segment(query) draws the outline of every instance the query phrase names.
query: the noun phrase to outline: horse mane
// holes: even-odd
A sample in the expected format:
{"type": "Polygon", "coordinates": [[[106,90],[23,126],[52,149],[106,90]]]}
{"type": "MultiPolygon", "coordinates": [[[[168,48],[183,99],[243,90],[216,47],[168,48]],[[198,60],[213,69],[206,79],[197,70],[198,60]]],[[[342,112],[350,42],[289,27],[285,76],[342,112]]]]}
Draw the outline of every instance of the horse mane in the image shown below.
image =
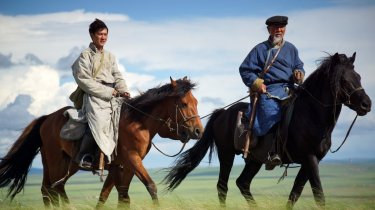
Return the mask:
{"type": "Polygon", "coordinates": [[[317,84],[321,84],[325,82],[323,81],[326,81],[330,88],[332,92],[332,94],[336,94],[339,88],[340,83],[340,79],[342,75],[343,71],[347,68],[335,68],[334,69],[335,65],[342,64],[346,65],[350,64],[349,59],[345,54],[338,54],[338,60],[335,60],[334,57],[336,55],[331,55],[329,54],[328,56],[323,58],[319,60],[319,65],[317,69],[311,74],[309,76],[305,81],[303,84],[306,87],[317,87],[316,83],[317,84]]]}
{"type": "Polygon", "coordinates": [[[153,108],[155,106],[161,101],[166,98],[171,97],[181,97],[191,90],[195,88],[196,84],[191,82],[189,79],[185,79],[180,79],[176,80],[176,85],[177,86],[173,87],[170,82],[161,86],[160,85],[154,88],[152,88],[141,94],[129,100],[122,105],[122,113],[128,117],[133,120],[138,121],[147,116],[139,111],[141,111],[145,113],[149,113],[153,108]]]}

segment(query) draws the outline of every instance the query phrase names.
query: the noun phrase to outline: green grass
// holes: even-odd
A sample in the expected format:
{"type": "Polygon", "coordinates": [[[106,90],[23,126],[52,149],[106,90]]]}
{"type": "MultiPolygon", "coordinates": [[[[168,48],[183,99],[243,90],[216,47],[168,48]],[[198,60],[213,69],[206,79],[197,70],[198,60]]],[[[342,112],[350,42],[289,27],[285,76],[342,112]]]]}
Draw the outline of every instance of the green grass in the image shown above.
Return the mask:
{"type": "MultiPolygon", "coordinates": [[[[320,167],[321,178],[326,198],[326,209],[375,209],[375,162],[365,163],[322,163],[320,167]]],[[[181,210],[210,209],[218,209],[219,205],[217,197],[216,185],[219,169],[215,167],[199,168],[192,172],[173,193],[164,193],[165,185],[159,184],[166,172],[159,170],[149,170],[150,174],[158,185],[160,206],[156,209],[177,209],[181,210]]],[[[257,202],[257,209],[284,209],[298,169],[294,168],[288,170],[288,175],[280,184],[276,183],[283,172],[284,168],[278,168],[272,171],[261,170],[252,182],[252,192],[257,202]]],[[[95,207],[102,185],[98,176],[94,176],[90,173],[79,173],[72,177],[65,186],[71,202],[69,209],[91,209],[95,207]]],[[[40,190],[42,175],[32,174],[28,178],[24,191],[11,202],[6,197],[6,189],[0,190],[0,209],[44,209],[40,190]]],[[[155,209],[147,191],[137,178],[134,178],[130,189],[131,209],[155,209]]],[[[229,188],[227,200],[227,209],[245,209],[249,207],[235,185],[235,181],[242,170],[242,166],[235,166],[232,171],[229,183],[229,188]]],[[[317,209],[309,183],[307,183],[301,197],[297,203],[294,209],[317,209]]],[[[117,192],[114,188],[104,209],[112,209],[117,207],[117,192]]]]}

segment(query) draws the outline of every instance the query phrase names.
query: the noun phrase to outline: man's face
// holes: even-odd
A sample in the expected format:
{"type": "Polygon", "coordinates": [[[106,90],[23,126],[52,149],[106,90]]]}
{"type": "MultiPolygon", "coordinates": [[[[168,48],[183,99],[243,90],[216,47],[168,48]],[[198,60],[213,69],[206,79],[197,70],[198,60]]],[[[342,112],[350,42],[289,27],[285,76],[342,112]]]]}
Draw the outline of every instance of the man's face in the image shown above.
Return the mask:
{"type": "Polygon", "coordinates": [[[284,25],[270,25],[269,27],[268,25],[268,30],[270,35],[275,38],[282,39],[284,37],[286,29],[286,26],[284,25]]]}
{"type": "Polygon", "coordinates": [[[94,44],[98,49],[102,49],[104,46],[107,40],[108,34],[108,32],[106,28],[104,28],[100,30],[93,34],[90,34],[92,41],[94,44]]]}

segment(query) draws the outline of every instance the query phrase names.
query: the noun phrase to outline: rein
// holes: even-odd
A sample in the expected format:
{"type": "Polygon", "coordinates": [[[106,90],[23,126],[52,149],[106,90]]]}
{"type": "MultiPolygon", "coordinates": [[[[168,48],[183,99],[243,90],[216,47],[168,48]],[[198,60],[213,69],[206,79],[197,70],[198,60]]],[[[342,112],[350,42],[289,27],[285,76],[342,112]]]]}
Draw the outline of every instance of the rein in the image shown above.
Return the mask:
{"type": "MultiPolygon", "coordinates": [[[[236,102],[232,102],[232,103],[225,106],[220,109],[224,109],[230,106],[232,106],[232,105],[237,103],[251,96],[249,95],[248,95],[244,97],[235,101],[236,102]]],[[[215,112],[211,112],[211,113],[204,116],[199,119],[203,119],[213,114],[215,112]]]]}
{"type": "MultiPolygon", "coordinates": [[[[326,104],[322,103],[319,99],[314,96],[306,89],[302,86],[300,86],[306,93],[322,106],[325,108],[343,104],[345,105],[349,105],[351,104],[350,99],[352,94],[353,94],[357,91],[363,90],[363,87],[359,87],[354,89],[354,90],[349,93],[348,93],[344,90],[342,90],[345,94],[347,97],[347,101],[338,103],[330,104],[326,104]]],[[[357,113],[351,124],[346,134],[344,139],[340,145],[336,150],[332,151],[331,147],[329,152],[334,153],[335,153],[340,150],[341,147],[343,146],[347,139],[358,116],[358,114],[357,113]]]]}
{"type": "Polygon", "coordinates": [[[354,119],[348,130],[344,139],[341,144],[336,150],[332,151],[330,147],[330,152],[332,153],[336,153],[343,145],[346,141],[348,137],[355,122],[358,116],[358,114],[357,114],[354,119]]]}
{"type": "Polygon", "coordinates": [[[348,100],[344,102],[330,104],[326,104],[322,102],[317,98],[309,91],[302,85],[301,85],[297,87],[299,87],[307,93],[308,93],[308,95],[321,105],[321,106],[325,108],[343,104],[345,105],[349,105],[351,104],[350,99],[352,94],[353,94],[357,91],[363,90],[363,87],[359,87],[353,90],[352,92],[348,93],[346,91],[342,90],[345,94],[346,95],[348,100]]]}
{"type": "Polygon", "coordinates": [[[186,142],[184,142],[182,147],[179,152],[173,155],[169,155],[160,150],[157,146],[156,148],[156,145],[152,142],[152,144],[155,148],[155,149],[161,153],[162,154],[168,157],[175,157],[181,153],[185,147],[186,146],[186,142]]]}
{"type": "MultiPolygon", "coordinates": [[[[124,100],[123,99],[123,103],[142,114],[153,119],[153,120],[158,121],[163,123],[168,127],[171,132],[175,130],[176,130],[176,134],[179,135],[179,127],[189,128],[186,125],[182,124],[181,124],[177,121],[177,117],[178,113],[180,113],[183,119],[183,123],[185,123],[188,121],[197,117],[199,117],[199,115],[195,115],[187,117],[184,115],[180,107],[176,104],[175,118],[175,122],[173,123],[176,125],[176,129],[171,126],[172,120],[173,119],[169,118],[167,120],[153,116],[153,115],[147,113],[128,103],[124,100]]],[[[182,152],[186,145],[186,142],[183,142],[183,145],[179,152],[173,155],[169,155],[163,152],[152,142],[151,142],[155,149],[164,155],[168,157],[174,157],[178,155],[182,152]]]]}

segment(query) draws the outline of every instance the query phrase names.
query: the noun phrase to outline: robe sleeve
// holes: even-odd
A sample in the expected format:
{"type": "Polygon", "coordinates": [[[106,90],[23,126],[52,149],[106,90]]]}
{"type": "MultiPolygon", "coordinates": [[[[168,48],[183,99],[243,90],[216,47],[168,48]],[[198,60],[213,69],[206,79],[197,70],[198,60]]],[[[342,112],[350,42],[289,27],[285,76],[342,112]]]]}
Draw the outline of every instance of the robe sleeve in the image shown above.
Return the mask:
{"type": "Polygon", "coordinates": [[[115,82],[115,89],[121,93],[125,92],[129,92],[129,90],[127,86],[126,82],[118,68],[118,66],[115,58],[113,57],[115,56],[111,56],[112,74],[113,77],[115,82]]]}
{"type": "Polygon", "coordinates": [[[259,62],[258,55],[259,57],[258,52],[256,48],[253,48],[247,56],[241,65],[240,64],[239,70],[242,80],[245,85],[250,88],[258,77],[262,70],[262,68],[259,62]]]}
{"type": "Polygon", "coordinates": [[[304,64],[299,57],[299,55],[298,51],[296,47],[294,47],[294,52],[295,50],[294,56],[295,54],[294,61],[294,65],[295,63],[293,70],[293,71],[298,70],[302,71],[303,73],[304,74],[305,74],[304,65],[304,64]]]}

